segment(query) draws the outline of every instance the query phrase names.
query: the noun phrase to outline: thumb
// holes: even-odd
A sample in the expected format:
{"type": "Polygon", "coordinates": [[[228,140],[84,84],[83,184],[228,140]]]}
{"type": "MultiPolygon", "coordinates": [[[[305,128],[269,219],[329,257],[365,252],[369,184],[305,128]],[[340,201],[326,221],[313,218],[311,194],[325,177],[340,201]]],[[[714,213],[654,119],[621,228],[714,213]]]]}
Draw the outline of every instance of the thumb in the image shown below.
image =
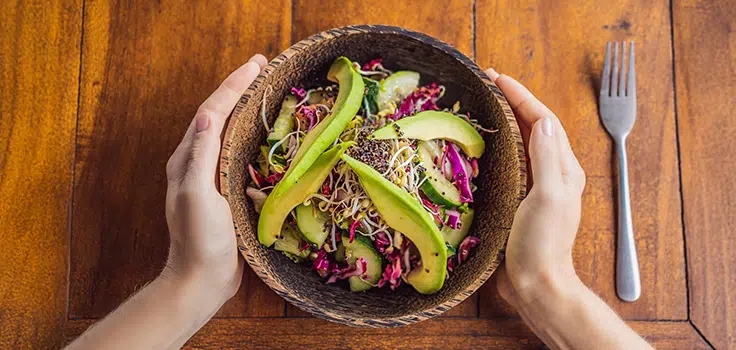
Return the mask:
{"type": "Polygon", "coordinates": [[[548,191],[553,190],[560,185],[562,181],[562,177],[559,157],[560,157],[559,151],[556,140],[556,123],[549,117],[545,117],[536,121],[532,126],[529,142],[529,155],[531,161],[534,189],[538,188],[543,191],[548,191]]]}
{"type": "Polygon", "coordinates": [[[217,124],[218,120],[205,113],[201,113],[194,117],[195,128],[191,146],[191,151],[189,163],[184,176],[184,180],[195,186],[202,188],[215,185],[215,174],[220,152],[220,130],[223,128],[217,124]]]}

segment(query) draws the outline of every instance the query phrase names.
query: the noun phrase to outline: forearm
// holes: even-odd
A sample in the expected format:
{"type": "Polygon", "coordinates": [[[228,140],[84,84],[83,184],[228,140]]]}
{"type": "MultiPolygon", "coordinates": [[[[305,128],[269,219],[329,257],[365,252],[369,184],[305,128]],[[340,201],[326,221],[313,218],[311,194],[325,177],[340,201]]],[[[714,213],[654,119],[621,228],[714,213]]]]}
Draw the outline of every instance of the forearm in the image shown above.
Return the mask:
{"type": "Polygon", "coordinates": [[[530,292],[519,300],[518,310],[522,318],[545,343],[554,349],[651,349],[650,345],[624,323],[612,309],[575,277],[563,285],[553,282],[546,283],[545,287],[530,292]]]}
{"type": "Polygon", "coordinates": [[[67,348],[72,349],[126,349],[147,348],[166,349],[179,348],[200,328],[207,322],[220,307],[219,299],[208,295],[207,289],[201,287],[195,278],[185,278],[165,272],[137,293],[112,313],[89,329],[67,348]]]}

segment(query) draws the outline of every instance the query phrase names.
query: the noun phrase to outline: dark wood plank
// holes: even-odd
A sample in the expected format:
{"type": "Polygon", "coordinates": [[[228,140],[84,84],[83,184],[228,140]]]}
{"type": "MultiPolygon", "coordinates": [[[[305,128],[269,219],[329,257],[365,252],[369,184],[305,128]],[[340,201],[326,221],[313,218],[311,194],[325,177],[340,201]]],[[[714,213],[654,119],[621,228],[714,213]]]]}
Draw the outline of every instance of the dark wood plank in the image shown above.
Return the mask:
{"type": "MultiPolygon", "coordinates": [[[[332,28],[359,23],[377,23],[400,26],[432,35],[451,44],[467,55],[472,57],[473,52],[472,43],[472,1],[466,0],[449,2],[433,0],[420,3],[410,2],[365,2],[359,1],[349,2],[333,0],[326,1],[312,0],[294,0],[294,26],[291,39],[295,42],[318,32],[332,28]]],[[[443,316],[468,316],[475,317],[477,313],[477,296],[476,294],[448,312],[443,316]]],[[[287,316],[304,316],[308,315],[295,307],[287,305],[287,316]]]]}
{"type": "Polygon", "coordinates": [[[733,233],[736,222],[736,201],[732,198],[736,184],[736,158],[733,157],[736,141],[732,136],[736,131],[736,120],[734,116],[734,98],[736,91],[736,2],[730,0],[708,1],[674,1],[674,28],[677,112],[679,126],[684,214],[687,244],[688,272],[690,291],[690,309],[692,321],[717,349],[736,349],[736,244],[733,233]]]}
{"type": "MultiPolygon", "coordinates": [[[[476,32],[478,62],[484,67],[492,66],[500,72],[516,77],[556,112],[567,129],[573,148],[588,176],[588,182],[583,200],[583,216],[574,251],[576,269],[584,282],[588,285],[626,319],[687,319],[687,304],[675,127],[669,17],[669,2],[640,0],[596,1],[527,1],[505,2],[478,0],[476,4],[476,32]],[[634,225],[640,262],[643,295],[636,303],[623,303],[617,299],[614,288],[616,211],[616,182],[612,143],[599,121],[597,113],[597,89],[604,56],[605,43],[610,40],[635,40],[637,44],[638,120],[628,141],[629,165],[634,225]]],[[[508,314],[495,305],[483,303],[494,298],[481,295],[481,315],[508,314]]]]}
{"type": "Polygon", "coordinates": [[[73,155],[78,94],[80,43],[82,23],[82,1],[48,1],[41,3],[8,0],[2,2],[0,16],[0,348],[55,348],[62,340],[61,330],[66,319],[67,281],[69,242],[69,215],[71,199],[73,155]]]}
{"type": "MultiPolygon", "coordinates": [[[[139,287],[155,277],[163,266],[168,249],[168,237],[164,214],[164,197],[166,189],[165,164],[178,143],[198,106],[228,74],[258,51],[272,58],[288,46],[290,29],[290,1],[282,0],[274,3],[217,1],[197,3],[134,1],[96,1],[86,4],[79,130],[76,160],[76,179],[72,237],[70,315],[75,318],[103,316],[123,301],[139,287]]],[[[284,302],[247,269],[243,287],[238,294],[219,314],[227,316],[283,316],[284,302]]]]}
{"type": "MultiPolygon", "coordinates": [[[[262,349],[322,348],[387,349],[422,349],[431,348],[454,349],[498,348],[509,349],[538,349],[543,345],[528,328],[519,320],[461,319],[439,318],[404,327],[389,329],[361,329],[338,325],[314,318],[268,319],[251,318],[247,319],[217,319],[210,322],[187,343],[186,348],[249,348],[262,349]]],[[[631,327],[658,349],[704,349],[709,348],[688,322],[630,322],[631,327]]],[[[66,331],[67,340],[71,340],[85,330],[93,322],[89,320],[71,321],[66,331]]]]}

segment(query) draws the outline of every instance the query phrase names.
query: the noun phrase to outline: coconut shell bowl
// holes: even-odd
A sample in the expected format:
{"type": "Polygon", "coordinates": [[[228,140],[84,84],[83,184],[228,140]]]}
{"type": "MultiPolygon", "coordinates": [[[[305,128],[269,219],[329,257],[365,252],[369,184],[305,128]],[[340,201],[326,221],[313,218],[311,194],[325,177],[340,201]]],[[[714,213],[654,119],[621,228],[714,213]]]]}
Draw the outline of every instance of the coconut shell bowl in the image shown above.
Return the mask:
{"type": "Polygon", "coordinates": [[[519,129],[512,111],[500,90],[473,61],[451,46],[430,36],[397,27],[374,25],[357,25],[325,31],[300,41],[272,60],[243,95],[232,114],[225,133],[220,162],[220,190],[231,206],[239,249],[250,266],[265,283],[279,295],[301,309],[323,319],[358,327],[393,327],[411,324],[437,316],[457,305],[476,291],[494,272],[501,263],[515,212],[526,191],[526,170],[524,149],[519,129]],[[431,295],[422,295],[406,284],[393,291],[386,287],[353,294],[342,284],[325,284],[308,264],[296,264],[279,252],[260,245],[257,238],[258,215],[245,192],[250,180],[247,169],[248,163],[255,163],[267,135],[261,117],[263,98],[268,89],[269,93],[264,110],[271,126],[279,112],[281,102],[291,88],[325,86],[328,67],[339,55],[361,63],[381,57],[386,68],[418,71],[422,78],[421,84],[436,82],[446,87],[446,95],[437,103],[443,108],[452,106],[444,104],[460,101],[463,112],[467,111],[484,126],[499,131],[484,134],[486,149],[479,162],[478,188],[474,195],[475,218],[469,233],[480,238],[480,243],[471,253],[470,258],[451,272],[442,289],[431,295]]]}

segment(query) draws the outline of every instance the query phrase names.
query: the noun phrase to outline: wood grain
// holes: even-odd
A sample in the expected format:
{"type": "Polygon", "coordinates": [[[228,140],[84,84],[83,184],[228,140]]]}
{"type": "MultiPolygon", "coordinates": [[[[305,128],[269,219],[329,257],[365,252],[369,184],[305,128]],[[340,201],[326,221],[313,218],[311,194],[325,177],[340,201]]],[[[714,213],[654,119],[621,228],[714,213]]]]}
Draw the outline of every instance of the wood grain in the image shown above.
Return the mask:
{"type": "MultiPolygon", "coordinates": [[[[333,0],[326,1],[310,0],[294,0],[294,27],[292,31],[292,41],[297,41],[315,33],[332,28],[355,24],[368,24],[375,23],[395,25],[429,34],[450,44],[472,59],[473,55],[472,1],[466,0],[449,2],[436,0],[423,1],[420,7],[415,2],[387,2],[353,1],[349,2],[333,0]],[[443,11],[436,10],[443,7],[443,11]]],[[[445,316],[476,316],[478,299],[477,293],[445,314],[445,316]]],[[[304,315],[301,311],[289,304],[287,314],[292,315],[304,315]]]]}
{"type": "Polygon", "coordinates": [[[733,155],[736,148],[736,120],[734,114],[736,87],[736,2],[727,0],[713,1],[674,1],[675,72],[677,80],[677,111],[680,140],[683,198],[688,264],[690,299],[690,313],[692,321],[717,349],[736,349],[736,252],[736,239],[733,234],[736,223],[736,202],[734,198],[736,159],[733,155]]]}
{"type": "MultiPolygon", "coordinates": [[[[268,349],[316,348],[325,349],[339,348],[366,349],[520,349],[538,349],[544,346],[520,320],[462,319],[440,318],[400,328],[386,329],[359,329],[330,323],[312,318],[294,318],[278,319],[251,318],[249,319],[216,319],[207,324],[186,344],[184,348],[211,348],[224,349],[239,348],[268,349]]],[[[707,345],[688,322],[629,322],[630,326],[658,349],[708,349],[707,345]]],[[[65,333],[69,341],[85,330],[93,321],[89,320],[71,321],[65,333]]]]}
{"type": "MultiPolygon", "coordinates": [[[[166,189],[165,164],[178,143],[198,106],[228,74],[258,51],[272,57],[288,46],[291,20],[289,1],[271,3],[219,1],[193,4],[143,1],[97,1],[86,3],[79,126],[76,160],[75,201],[72,232],[70,317],[102,317],[159,273],[167,254],[168,236],[164,215],[164,197],[166,189]]],[[[226,316],[282,316],[285,303],[247,269],[242,291],[219,313],[226,316]]]]}
{"type": "MultiPolygon", "coordinates": [[[[656,319],[687,320],[687,304],[674,111],[672,65],[669,17],[669,2],[637,0],[599,1],[528,1],[506,2],[478,0],[476,4],[476,39],[478,62],[483,67],[491,66],[520,80],[557,114],[566,128],[573,148],[588,176],[587,186],[583,198],[583,216],[574,251],[576,271],[589,286],[626,319],[656,319]],[[605,46],[608,40],[636,40],[638,119],[628,142],[630,178],[634,225],[641,272],[642,296],[635,304],[618,301],[614,289],[616,210],[616,182],[612,144],[599,121],[597,110],[597,92],[605,46]]],[[[495,296],[481,294],[481,315],[509,315],[498,302],[484,303],[495,296]]]]}
{"type": "Polygon", "coordinates": [[[427,0],[420,3],[409,1],[384,1],[294,0],[294,27],[292,33],[292,42],[296,42],[316,33],[333,28],[357,24],[379,24],[394,25],[421,32],[438,38],[452,45],[469,57],[473,57],[472,41],[473,29],[472,0],[451,1],[427,0]]]}
{"type": "Polygon", "coordinates": [[[62,329],[66,316],[68,252],[69,245],[68,226],[71,197],[73,154],[78,88],[82,1],[49,1],[42,3],[8,0],[0,4],[0,348],[53,348],[60,344],[62,334],[55,330],[62,329]]]}

